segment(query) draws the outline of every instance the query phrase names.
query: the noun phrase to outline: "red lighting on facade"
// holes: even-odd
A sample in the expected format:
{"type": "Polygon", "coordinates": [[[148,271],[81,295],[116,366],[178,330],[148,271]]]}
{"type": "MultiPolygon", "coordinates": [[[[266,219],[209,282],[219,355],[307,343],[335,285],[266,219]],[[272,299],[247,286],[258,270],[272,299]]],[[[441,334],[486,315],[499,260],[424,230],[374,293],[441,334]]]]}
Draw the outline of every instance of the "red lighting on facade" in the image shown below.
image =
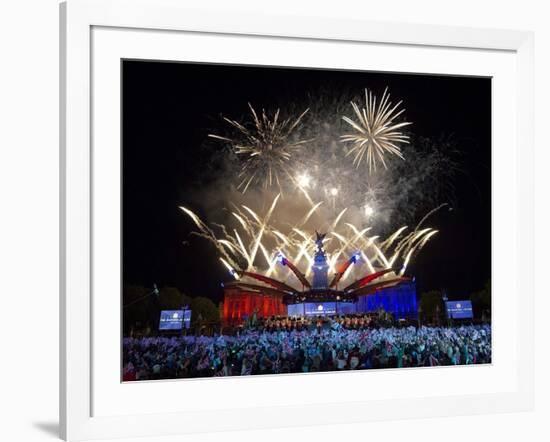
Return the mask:
{"type": "Polygon", "coordinates": [[[224,290],[224,299],[223,318],[225,323],[230,324],[236,324],[240,323],[245,319],[252,316],[255,311],[258,318],[263,318],[275,315],[287,315],[287,306],[283,303],[282,296],[273,294],[266,294],[254,291],[247,291],[237,287],[226,287],[224,290]]]}

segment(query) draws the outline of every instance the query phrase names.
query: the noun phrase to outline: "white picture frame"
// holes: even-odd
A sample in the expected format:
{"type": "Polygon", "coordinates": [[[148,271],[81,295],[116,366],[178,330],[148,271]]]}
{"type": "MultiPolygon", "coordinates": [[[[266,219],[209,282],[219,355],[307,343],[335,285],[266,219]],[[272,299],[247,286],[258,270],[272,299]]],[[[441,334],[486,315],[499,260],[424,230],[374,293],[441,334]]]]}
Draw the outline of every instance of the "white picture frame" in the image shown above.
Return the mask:
{"type": "MultiPolygon", "coordinates": [[[[533,35],[529,32],[457,28],[443,26],[384,23],[264,14],[240,14],[227,10],[193,9],[176,0],[70,0],[60,5],[61,29],[61,91],[60,264],[60,424],[62,436],[65,440],[162,435],[193,432],[355,422],[373,420],[528,410],[533,407],[533,212],[533,35]],[[253,392],[259,389],[300,388],[311,393],[291,402],[263,398],[220,407],[206,403],[195,409],[123,409],[132,402],[131,388],[144,388],[136,393],[145,398],[173,390],[179,393],[187,381],[152,383],[139,387],[134,384],[114,387],[107,382],[104,367],[120,361],[108,353],[102,353],[102,335],[97,332],[99,314],[106,330],[115,330],[119,293],[115,290],[112,297],[114,313],[103,309],[105,299],[93,295],[101,283],[93,269],[102,250],[100,243],[102,233],[93,228],[101,188],[92,169],[102,164],[92,147],[106,133],[105,145],[116,139],[116,127],[111,131],[105,128],[120,125],[116,111],[96,118],[96,107],[106,105],[102,97],[117,99],[115,91],[104,89],[94,75],[104,76],[116,86],[119,79],[113,76],[113,62],[125,54],[147,58],[176,60],[179,35],[221,40],[229,36],[236,47],[246,40],[284,41],[292,43],[289,47],[320,44],[378,48],[403,48],[419,58],[422,51],[441,51],[444,61],[448,50],[459,56],[462,50],[490,55],[506,54],[506,61],[499,68],[515,92],[509,99],[512,103],[498,114],[515,126],[507,159],[499,159],[500,146],[492,146],[498,167],[493,166],[493,187],[505,189],[509,202],[508,231],[514,274],[498,259],[492,270],[510,279],[493,282],[493,288],[513,300],[511,307],[494,308],[494,323],[509,321],[514,327],[501,327],[502,335],[510,332],[511,340],[502,339],[500,344],[513,343],[513,357],[505,363],[496,361],[490,369],[506,369],[499,384],[477,391],[474,383],[470,392],[435,395],[433,391],[411,391],[407,396],[381,395],[378,399],[354,398],[325,402],[313,394],[320,375],[327,382],[349,382],[354,373],[286,376],[260,376],[253,379],[224,379],[214,387],[228,398],[238,390],[253,392]],[[122,34],[116,43],[114,30],[130,32],[133,40],[140,38],[139,50],[131,48],[122,34]],[[169,38],[171,42],[161,46],[159,38],[169,38]],[[519,303],[519,278],[521,274],[521,299],[519,303]]],[[[405,374],[392,372],[383,376],[418,378],[420,385],[439,374],[442,382],[449,376],[464,376],[464,381],[493,375],[462,366],[455,374],[444,368],[437,371],[410,370],[405,374]]],[[[188,384],[187,390],[195,392],[208,387],[207,381],[197,380],[188,384]]],[[[234,57],[243,64],[260,62],[236,53],[234,57]]],[[[463,71],[451,66],[448,70],[457,74],[470,72],[466,65],[463,71]]],[[[503,128],[497,122],[493,129],[497,136],[503,128]]],[[[265,63],[278,52],[267,53],[265,63]]],[[[494,206],[493,221],[500,212],[494,206]]]]}

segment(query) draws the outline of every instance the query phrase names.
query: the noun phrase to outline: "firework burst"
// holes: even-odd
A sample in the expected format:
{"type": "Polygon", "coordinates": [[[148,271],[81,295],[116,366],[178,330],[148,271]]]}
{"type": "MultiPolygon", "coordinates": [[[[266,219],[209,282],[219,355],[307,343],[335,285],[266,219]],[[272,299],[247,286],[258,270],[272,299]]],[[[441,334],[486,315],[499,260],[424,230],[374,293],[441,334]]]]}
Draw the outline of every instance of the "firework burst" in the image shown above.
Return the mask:
{"type": "Polygon", "coordinates": [[[261,184],[264,189],[276,185],[280,190],[283,178],[294,179],[294,175],[291,171],[292,166],[291,157],[311,140],[300,140],[293,137],[293,133],[308,110],[308,108],[296,118],[280,119],[280,112],[279,108],[271,118],[263,109],[260,117],[249,102],[253,124],[248,127],[234,120],[224,117],[224,120],[237,130],[238,134],[237,138],[231,138],[209,133],[209,137],[224,141],[230,144],[238,156],[244,161],[239,174],[239,180],[238,189],[245,193],[251,184],[261,184]]]}
{"type": "Polygon", "coordinates": [[[353,163],[358,168],[365,156],[370,172],[374,171],[379,160],[386,169],[388,169],[384,157],[386,153],[392,154],[404,159],[399,146],[400,143],[408,143],[408,136],[398,130],[412,123],[406,122],[396,123],[395,120],[403,113],[404,109],[398,110],[401,101],[394,105],[390,100],[390,96],[386,88],[378,104],[376,96],[365,88],[365,107],[361,109],[356,103],[351,102],[357,121],[345,116],[341,118],[353,128],[356,132],[340,136],[341,140],[350,144],[351,148],[346,155],[354,155],[353,163]]]}
{"type": "MultiPolygon", "coordinates": [[[[274,276],[290,285],[295,284],[293,273],[285,267],[276,266],[277,256],[287,256],[307,276],[311,273],[316,247],[313,230],[305,225],[310,221],[317,225],[323,217],[316,217],[321,203],[316,204],[304,213],[298,215],[297,222],[283,228],[275,226],[272,220],[278,218],[277,214],[279,194],[273,200],[266,213],[262,215],[244,205],[233,207],[232,215],[238,221],[235,228],[223,225],[213,224],[211,228],[189,209],[180,207],[193,221],[198,229],[197,235],[207,239],[217,248],[222,263],[236,279],[242,271],[260,272],[269,277],[274,276]]],[[[328,258],[329,271],[335,273],[340,263],[355,255],[361,256],[360,262],[352,272],[347,272],[342,279],[351,281],[359,274],[374,273],[383,269],[395,269],[393,275],[403,275],[413,256],[422,249],[437,230],[430,228],[419,229],[420,225],[408,233],[405,225],[384,240],[376,236],[369,236],[370,227],[358,227],[346,219],[346,207],[336,217],[333,221],[325,221],[324,226],[327,232],[324,245],[328,258]]],[[[387,278],[391,278],[393,273],[388,273],[387,278]]]]}

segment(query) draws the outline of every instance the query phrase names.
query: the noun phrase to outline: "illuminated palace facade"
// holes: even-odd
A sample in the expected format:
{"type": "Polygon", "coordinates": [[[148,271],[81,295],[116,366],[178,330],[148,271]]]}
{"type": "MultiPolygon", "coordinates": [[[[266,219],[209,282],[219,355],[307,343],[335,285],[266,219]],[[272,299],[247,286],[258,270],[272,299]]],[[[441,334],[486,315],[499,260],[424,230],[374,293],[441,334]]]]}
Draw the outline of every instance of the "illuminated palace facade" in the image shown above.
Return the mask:
{"type": "Polygon", "coordinates": [[[224,296],[223,317],[225,324],[239,324],[256,313],[257,318],[276,316],[328,316],[348,314],[358,314],[375,312],[381,308],[393,314],[396,319],[417,318],[417,302],[415,281],[409,278],[395,275],[392,269],[383,269],[367,275],[342,289],[338,289],[338,284],[348,268],[360,258],[356,254],[340,267],[329,283],[328,276],[328,265],[322,242],[325,235],[317,234],[316,249],[312,270],[313,276],[311,284],[305,277],[285,256],[278,257],[280,264],[289,267],[302,284],[302,290],[298,290],[282,282],[260,274],[243,271],[236,272],[239,279],[224,285],[224,296]]]}
{"type": "Polygon", "coordinates": [[[287,306],[283,301],[283,297],[280,295],[263,293],[260,291],[247,290],[229,286],[224,288],[224,295],[223,316],[224,322],[232,324],[237,324],[249,317],[251,317],[255,311],[258,318],[263,318],[273,316],[286,316],[288,313],[287,306]]]}

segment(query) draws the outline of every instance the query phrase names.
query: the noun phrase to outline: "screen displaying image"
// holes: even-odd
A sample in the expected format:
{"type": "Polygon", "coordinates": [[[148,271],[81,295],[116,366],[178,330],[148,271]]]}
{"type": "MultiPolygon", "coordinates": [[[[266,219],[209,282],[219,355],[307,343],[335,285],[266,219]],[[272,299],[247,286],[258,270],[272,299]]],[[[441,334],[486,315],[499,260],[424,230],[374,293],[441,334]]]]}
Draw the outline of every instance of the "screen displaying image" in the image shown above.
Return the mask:
{"type": "Polygon", "coordinates": [[[283,67],[122,60],[122,306],[122,380],[146,380],[316,372],[491,363],[491,78],[283,67]]]}
{"type": "Polygon", "coordinates": [[[464,300],[460,301],[447,301],[446,305],[448,317],[454,319],[469,319],[473,318],[473,311],[472,304],[470,300],[464,300]]]}
{"type": "Polygon", "coordinates": [[[159,326],[159,330],[181,330],[183,325],[184,317],[184,312],[181,310],[163,310],[160,314],[159,326]]]}

